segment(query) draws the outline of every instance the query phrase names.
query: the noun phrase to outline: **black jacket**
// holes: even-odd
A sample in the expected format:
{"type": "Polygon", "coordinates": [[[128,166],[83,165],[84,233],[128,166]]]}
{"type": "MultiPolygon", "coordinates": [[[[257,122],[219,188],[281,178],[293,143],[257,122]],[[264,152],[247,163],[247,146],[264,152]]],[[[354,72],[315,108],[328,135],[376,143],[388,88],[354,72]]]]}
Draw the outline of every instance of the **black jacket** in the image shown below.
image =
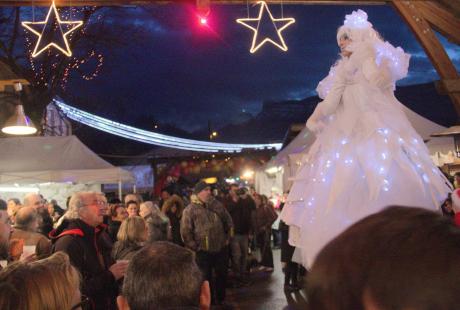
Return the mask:
{"type": "Polygon", "coordinates": [[[116,309],[115,300],[118,293],[118,286],[113,275],[108,269],[114,262],[111,256],[112,243],[109,236],[105,231],[105,226],[99,226],[95,228],[80,220],[74,220],[70,221],[64,221],[62,225],[49,234],[53,244],[52,249],[53,253],[58,251],[62,251],[68,254],[72,264],[80,273],[82,277],[82,294],[90,298],[94,309],[116,309]]]}
{"type": "Polygon", "coordinates": [[[248,197],[244,199],[240,197],[237,202],[233,201],[231,197],[228,197],[226,204],[227,209],[231,216],[234,226],[234,234],[246,235],[250,234],[253,230],[253,224],[252,220],[253,216],[253,213],[256,209],[255,204],[252,198],[248,197]]]}

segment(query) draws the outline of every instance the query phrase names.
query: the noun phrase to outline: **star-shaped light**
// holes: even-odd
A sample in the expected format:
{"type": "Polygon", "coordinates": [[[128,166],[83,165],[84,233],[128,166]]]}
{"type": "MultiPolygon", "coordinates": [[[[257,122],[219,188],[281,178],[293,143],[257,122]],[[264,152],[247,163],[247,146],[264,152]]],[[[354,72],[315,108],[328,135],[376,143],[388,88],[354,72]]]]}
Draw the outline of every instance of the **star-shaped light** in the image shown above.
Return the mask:
{"type": "Polygon", "coordinates": [[[241,24],[250,29],[254,31],[254,34],[250,51],[252,53],[254,53],[267,42],[271,43],[279,48],[284,51],[287,51],[288,49],[282,36],[281,32],[290,25],[295,22],[295,18],[281,18],[277,19],[273,17],[265,1],[261,1],[256,4],[260,4],[259,14],[257,18],[241,18],[236,20],[236,22],[241,24]],[[272,24],[277,35],[277,39],[273,40],[273,39],[269,37],[264,37],[262,41],[259,38],[259,27],[261,23],[261,19],[270,18],[272,24]],[[278,28],[277,24],[280,25],[278,28]]]}
{"type": "Polygon", "coordinates": [[[69,57],[72,55],[67,38],[69,34],[78,28],[83,25],[83,21],[61,21],[54,0],[51,6],[44,21],[36,22],[29,22],[31,21],[22,22],[22,26],[29,30],[33,33],[38,36],[38,39],[32,54],[32,57],[36,57],[48,48],[53,47],[57,49],[69,57]],[[50,41],[46,40],[51,37],[50,41]],[[66,27],[66,31],[62,29],[66,27]]]}

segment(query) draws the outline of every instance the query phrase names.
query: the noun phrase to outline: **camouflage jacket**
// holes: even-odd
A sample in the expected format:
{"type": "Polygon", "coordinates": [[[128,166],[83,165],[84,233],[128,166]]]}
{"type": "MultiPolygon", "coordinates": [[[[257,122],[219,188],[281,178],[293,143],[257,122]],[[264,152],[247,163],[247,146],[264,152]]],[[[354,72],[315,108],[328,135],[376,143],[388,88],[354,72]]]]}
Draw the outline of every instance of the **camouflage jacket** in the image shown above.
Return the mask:
{"type": "Polygon", "coordinates": [[[182,238],[186,247],[194,251],[219,252],[227,243],[233,232],[233,223],[230,215],[223,205],[218,201],[214,199],[205,205],[195,197],[192,196],[192,202],[185,208],[182,216],[180,229],[182,238]]]}

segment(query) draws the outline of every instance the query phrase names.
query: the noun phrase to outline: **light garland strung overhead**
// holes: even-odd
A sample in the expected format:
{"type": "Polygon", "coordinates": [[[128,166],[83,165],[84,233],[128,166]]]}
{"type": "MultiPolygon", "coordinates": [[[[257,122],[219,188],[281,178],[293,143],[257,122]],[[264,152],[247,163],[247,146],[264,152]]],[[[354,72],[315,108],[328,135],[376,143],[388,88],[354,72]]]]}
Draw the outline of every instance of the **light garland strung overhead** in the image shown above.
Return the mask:
{"type": "Polygon", "coordinates": [[[204,152],[240,152],[244,150],[251,149],[261,150],[264,149],[274,149],[278,150],[282,148],[282,143],[260,144],[240,144],[220,143],[203,141],[180,138],[144,130],[119,123],[91,114],[66,104],[58,99],[53,99],[54,102],[68,118],[81,123],[105,132],[126,138],[145,143],[168,147],[172,148],[188,150],[204,152]]]}
{"type": "Polygon", "coordinates": [[[61,20],[54,1],[53,1],[44,21],[37,22],[29,21],[22,22],[22,26],[38,36],[38,38],[34,49],[32,53],[32,57],[36,57],[49,48],[53,47],[59,50],[65,55],[69,57],[73,55],[69,45],[67,37],[69,35],[78,28],[83,25],[83,21],[63,21],[61,20]],[[52,40],[48,42],[47,40],[50,36],[52,40]],[[66,28],[64,31],[62,27],[66,28]]]}
{"type": "MultiPolygon", "coordinates": [[[[254,53],[267,42],[274,45],[283,51],[287,51],[288,49],[287,45],[286,45],[281,32],[296,21],[294,18],[279,18],[277,19],[273,17],[265,1],[260,1],[256,3],[260,5],[259,13],[257,18],[241,18],[236,20],[236,22],[254,31],[252,43],[250,50],[250,53],[254,53]],[[267,19],[265,18],[270,18],[272,24],[276,32],[277,36],[276,38],[272,38],[268,37],[259,38],[259,30],[262,20],[267,19]]],[[[263,24],[269,24],[267,23],[262,23],[263,24]]]]}

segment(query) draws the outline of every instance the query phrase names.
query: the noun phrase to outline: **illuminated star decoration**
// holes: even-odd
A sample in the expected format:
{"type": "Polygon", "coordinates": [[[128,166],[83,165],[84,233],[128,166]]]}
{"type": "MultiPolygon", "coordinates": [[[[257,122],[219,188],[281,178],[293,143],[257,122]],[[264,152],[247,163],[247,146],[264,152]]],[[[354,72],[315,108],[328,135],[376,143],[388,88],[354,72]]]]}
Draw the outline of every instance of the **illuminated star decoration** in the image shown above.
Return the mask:
{"type": "Polygon", "coordinates": [[[250,51],[250,53],[254,53],[261,47],[266,43],[269,42],[281,49],[283,51],[287,51],[288,49],[282,36],[281,32],[290,25],[295,22],[295,18],[284,18],[274,19],[265,1],[261,1],[256,4],[260,4],[259,14],[257,18],[241,18],[236,20],[236,22],[241,24],[250,29],[254,31],[254,34],[250,51]],[[259,38],[259,28],[261,21],[268,18],[270,18],[272,24],[277,35],[277,39],[274,40],[269,37],[264,37],[262,41],[259,38]],[[279,27],[276,25],[280,25],[279,27]]]}
{"type": "Polygon", "coordinates": [[[38,36],[38,39],[32,54],[32,57],[36,57],[48,48],[53,47],[60,51],[68,57],[72,56],[72,52],[68,43],[67,36],[76,29],[83,25],[83,21],[61,21],[56,7],[54,1],[53,1],[51,6],[44,21],[36,22],[29,22],[31,21],[22,22],[22,26],[29,30],[33,33],[38,36]],[[66,27],[66,31],[62,29],[66,27]]]}

